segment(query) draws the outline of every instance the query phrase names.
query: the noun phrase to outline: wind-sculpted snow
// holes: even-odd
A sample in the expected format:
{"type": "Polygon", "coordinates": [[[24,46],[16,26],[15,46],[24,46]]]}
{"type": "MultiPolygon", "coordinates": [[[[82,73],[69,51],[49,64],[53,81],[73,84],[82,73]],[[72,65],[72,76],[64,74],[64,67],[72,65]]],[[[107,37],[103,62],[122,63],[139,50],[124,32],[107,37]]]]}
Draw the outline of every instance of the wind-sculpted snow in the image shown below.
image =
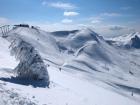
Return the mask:
{"type": "Polygon", "coordinates": [[[77,31],[79,32],[73,33],[68,35],[65,39],[58,41],[59,43],[60,48],[62,48],[62,50],[66,50],[75,52],[77,50],[81,47],[85,45],[87,43],[91,41],[99,42],[98,41],[98,36],[99,38],[98,34],[89,29],[85,29],[81,30],[77,31]]]}
{"type": "MultiPolygon", "coordinates": [[[[15,56],[16,59],[20,61],[18,65],[15,69],[15,71],[20,78],[27,79],[41,80],[45,80],[49,86],[49,76],[47,70],[43,61],[41,57],[37,51],[33,46],[22,39],[20,37],[16,36],[14,40],[11,40],[11,44],[9,48],[11,49],[11,54],[15,56]]],[[[10,35],[9,37],[11,37],[10,35]]]]}

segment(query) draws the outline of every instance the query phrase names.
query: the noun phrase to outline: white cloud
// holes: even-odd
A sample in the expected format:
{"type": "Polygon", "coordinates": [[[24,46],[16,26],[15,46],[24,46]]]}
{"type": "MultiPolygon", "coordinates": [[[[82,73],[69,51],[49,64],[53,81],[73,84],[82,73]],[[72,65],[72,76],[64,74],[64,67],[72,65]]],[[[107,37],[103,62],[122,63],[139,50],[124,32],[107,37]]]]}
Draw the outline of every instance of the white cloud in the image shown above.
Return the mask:
{"type": "Polygon", "coordinates": [[[103,19],[102,17],[96,16],[94,17],[90,17],[89,19],[91,23],[96,24],[101,23],[103,19]]]}
{"type": "Polygon", "coordinates": [[[74,21],[70,19],[64,19],[63,18],[62,23],[72,23],[74,21]]]}
{"type": "Polygon", "coordinates": [[[74,12],[70,11],[68,12],[64,12],[64,16],[76,16],[80,14],[78,12],[74,12]]]}
{"type": "Polygon", "coordinates": [[[105,16],[112,17],[117,17],[122,15],[118,13],[109,13],[105,12],[107,13],[102,13],[101,16],[105,16]]]}
{"type": "Polygon", "coordinates": [[[48,3],[49,6],[56,8],[67,10],[75,9],[76,7],[76,6],[70,3],[58,2],[51,2],[53,3],[48,3]]]}

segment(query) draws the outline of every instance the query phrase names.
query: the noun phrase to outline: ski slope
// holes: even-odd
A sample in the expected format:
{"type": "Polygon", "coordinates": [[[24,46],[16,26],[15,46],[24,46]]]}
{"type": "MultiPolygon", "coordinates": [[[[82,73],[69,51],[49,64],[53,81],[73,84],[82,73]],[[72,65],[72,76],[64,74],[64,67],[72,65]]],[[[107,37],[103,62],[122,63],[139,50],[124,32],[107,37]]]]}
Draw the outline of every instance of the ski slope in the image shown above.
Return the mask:
{"type": "Polygon", "coordinates": [[[89,29],[85,29],[72,32],[73,33],[69,32],[68,35],[62,35],[58,37],[58,35],[40,30],[20,27],[13,30],[11,30],[9,34],[8,32],[9,38],[20,37],[24,40],[31,44],[39,53],[44,60],[45,64],[51,66],[47,67],[50,77],[51,83],[50,88],[44,87],[44,84],[33,81],[28,81],[20,80],[16,79],[13,70],[13,68],[17,66],[18,63],[13,56],[10,55],[9,47],[10,43],[5,39],[0,37],[0,58],[0,96],[3,97],[0,101],[0,105],[12,105],[12,103],[15,105],[21,105],[19,104],[28,105],[28,104],[35,105],[139,105],[140,101],[140,86],[139,82],[140,78],[139,63],[139,50],[125,50],[117,48],[111,46],[100,36],[91,30],[89,29]],[[6,104],[5,100],[9,100],[6,104]]]}
{"type": "MultiPolygon", "coordinates": [[[[12,93],[14,94],[18,93],[16,94],[20,95],[19,99],[17,101],[21,100],[20,97],[25,97],[28,99],[29,103],[30,101],[35,103],[38,105],[45,105],[43,104],[50,105],[93,105],[91,104],[99,105],[103,104],[104,105],[139,105],[139,102],[135,101],[123,96],[95,85],[95,84],[89,82],[89,81],[82,79],[81,80],[78,76],[76,77],[75,77],[66,72],[62,71],[61,72],[57,69],[59,68],[51,67],[49,67],[48,69],[51,77],[51,83],[50,88],[38,87],[34,87],[31,85],[23,85],[19,83],[16,83],[16,80],[11,80],[7,81],[1,80],[2,87],[6,90],[8,90],[16,93],[12,93]]],[[[7,71],[1,71],[0,74],[1,76],[2,72],[5,74],[1,77],[5,77],[10,78],[11,75],[8,73],[5,72],[7,71]]],[[[11,100],[16,99],[16,96],[12,96],[15,97],[10,99],[8,96],[7,99],[11,100]]],[[[11,92],[10,97],[12,94],[11,92]]],[[[17,105],[19,104],[14,104],[17,105]]]]}

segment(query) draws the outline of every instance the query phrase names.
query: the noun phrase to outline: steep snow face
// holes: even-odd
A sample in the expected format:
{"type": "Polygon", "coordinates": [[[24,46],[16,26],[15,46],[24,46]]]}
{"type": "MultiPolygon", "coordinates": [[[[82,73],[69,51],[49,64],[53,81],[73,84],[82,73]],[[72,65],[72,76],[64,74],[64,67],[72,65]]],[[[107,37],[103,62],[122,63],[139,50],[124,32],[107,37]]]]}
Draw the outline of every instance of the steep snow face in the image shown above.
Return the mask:
{"type": "Polygon", "coordinates": [[[91,41],[99,42],[98,41],[98,36],[99,38],[98,34],[97,34],[90,29],[84,29],[80,30],[78,32],[69,34],[64,40],[57,41],[59,42],[58,43],[60,47],[61,50],[66,50],[74,52],[78,50],[78,49],[91,41]]]}
{"type": "Polygon", "coordinates": [[[112,44],[120,47],[127,48],[140,48],[140,33],[139,32],[135,32],[130,34],[129,34],[117,37],[109,39],[111,40],[109,41],[113,43],[112,44]]]}
{"type": "Polygon", "coordinates": [[[96,43],[91,44],[93,43],[89,44],[83,47],[84,48],[80,50],[82,51],[79,51],[78,57],[81,53],[81,55],[84,54],[88,55],[90,58],[95,58],[93,59],[104,61],[104,60],[108,62],[110,62],[109,57],[107,53],[105,48],[103,48],[100,44],[96,43]]]}

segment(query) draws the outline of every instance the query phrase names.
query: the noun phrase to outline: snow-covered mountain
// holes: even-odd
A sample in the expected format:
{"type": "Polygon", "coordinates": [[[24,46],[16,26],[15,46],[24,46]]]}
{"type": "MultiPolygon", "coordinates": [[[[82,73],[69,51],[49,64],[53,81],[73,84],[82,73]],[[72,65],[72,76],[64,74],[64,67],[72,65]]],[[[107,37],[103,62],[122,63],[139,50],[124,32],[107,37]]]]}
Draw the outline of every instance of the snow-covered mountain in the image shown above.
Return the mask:
{"type": "Polygon", "coordinates": [[[109,40],[108,41],[109,43],[123,48],[134,48],[139,49],[140,47],[140,33],[139,32],[136,32],[132,33],[125,35],[113,38],[112,38],[109,40]]]}
{"type": "MultiPolygon", "coordinates": [[[[13,68],[16,67],[19,62],[14,59],[14,57],[10,56],[10,51],[8,47],[11,43],[5,39],[0,37],[0,58],[0,95],[4,98],[0,100],[0,104],[5,105],[9,105],[13,103],[16,105],[20,105],[19,101],[25,105],[29,104],[34,105],[44,105],[42,104],[51,105],[93,105],[91,104],[100,105],[139,105],[140,91],[140,83],[139,85],[140,75],[140,60],[139,56],[140,56],[139,50],[127,50],[117,48],[108,44],[103,38],[96,33],[90,29],[85,29],[70,31],[46,32],[42,30],[34,28],[18,27],[13,29],[8,33],[8,37],[13,38],[18,37],[32,45],[37,51],[43,59],[44,63],[49,66],[46,66],[48,70],[50,77],[50,88],[44,88],[43,83],[39,83],[34,81],[24,81],[18,80],[14,78],[13,68]],[[8,99],[9,100],[7,103],[4,101],[8,99]],[[25,101],[22,100],[24,97],[25,101]]],[[[134,37],[128,38],[124,37],[120,37],[120,39],[112,39],[112,41],[119,42],[130,42],[126,39],[133,40],[137,40],[138,33],[135,33],[134,37]]]]}
{"type": "Polygon", "coordinates": [[[76,30],[69,32],[69,31],[66,33],[70,33],[66,36],[68,37],[64,37],[60,39],[56,38],[58,44],[60,49],[63,51],[67,51],[73,53],[71,52],[76,53],[74,52],[78,51],[78,49],[84,46],[89,43],[96,42],[98,43],[100,41],[97,39],[101,37],[99,36],[98,35],[98,34],[94,32],[90,29],[83,29],[81,30],[76,30]]]}

